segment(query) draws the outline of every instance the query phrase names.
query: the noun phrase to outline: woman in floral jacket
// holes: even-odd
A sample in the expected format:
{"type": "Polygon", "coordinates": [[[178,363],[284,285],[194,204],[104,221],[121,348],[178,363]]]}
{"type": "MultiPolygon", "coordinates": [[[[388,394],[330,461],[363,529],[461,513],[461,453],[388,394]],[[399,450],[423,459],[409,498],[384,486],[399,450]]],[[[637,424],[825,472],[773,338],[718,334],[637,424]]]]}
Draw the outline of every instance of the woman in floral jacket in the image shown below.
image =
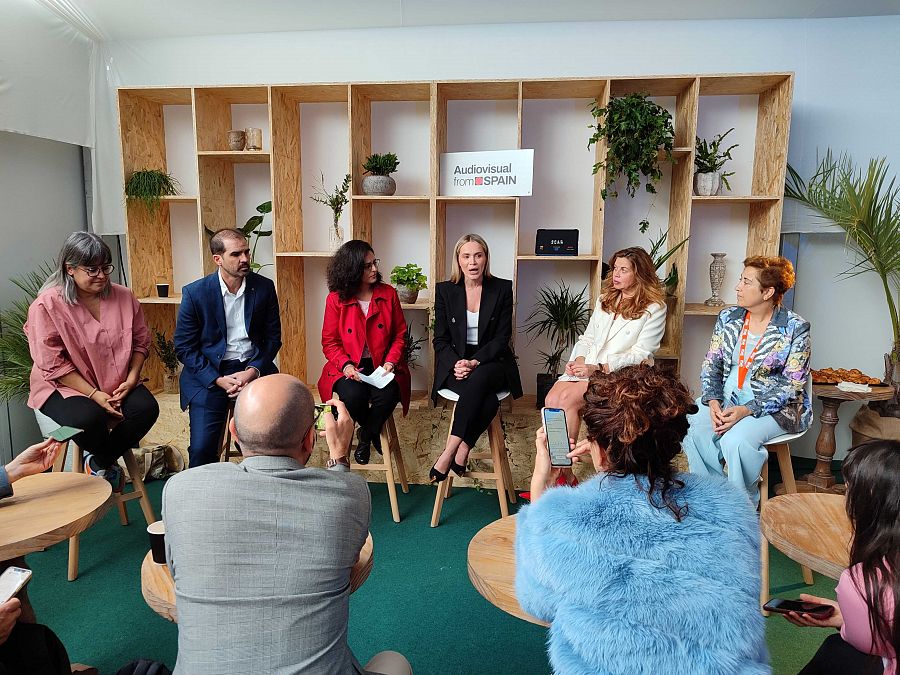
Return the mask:
{"type": "Polygon", "coordinates": [[[809,376],[810,342],[810,323],[780,305],[782,297],[794,284],[795,276],[791,263],[783,257],[757,257],[748,258],[736,289],[738,305],[720,311],[701,372],[701,411],[689,417],[690,430],[682,445],[692,472],[703,474],[723,474],[722,459],[727,466],[729,480],[745,487],[755,504],[759,501],[758,478],[768,455],[763,443],[785,433],[797,433],[808,429],[812,418],[811,403],[806,387],[809,376]]]}

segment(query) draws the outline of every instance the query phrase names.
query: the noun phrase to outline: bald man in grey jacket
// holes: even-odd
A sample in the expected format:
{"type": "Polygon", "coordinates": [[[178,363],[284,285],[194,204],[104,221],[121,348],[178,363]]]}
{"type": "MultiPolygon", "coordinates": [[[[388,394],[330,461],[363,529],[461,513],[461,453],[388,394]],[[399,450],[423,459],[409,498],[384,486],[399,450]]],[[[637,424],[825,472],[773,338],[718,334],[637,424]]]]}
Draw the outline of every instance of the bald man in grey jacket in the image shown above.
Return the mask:
{"type": "Polygon", "coordinates": [[[231,430],[245,458],[241,464],[221,463],[195,467],[168,480],[163,495],[163,516],[166,528],[167,559],[175,581],[179,631],[178,657],[175,672],[193,675],[283,674],[412,673],[408,661],[396,652],[381,652],[363,670],[347,645],[351,570],[367,537],[370,517],[370,495],[365,480],[349,472],[348,452],[355,426],[342,402],[334,401],[339,418],[326,414],[325,434],[330,456],[326,469],[305,468],[315,441],[314,404],[308,388],[293,376],[278,374],[257,379],[246,386],[237,399],[231,430]]]}

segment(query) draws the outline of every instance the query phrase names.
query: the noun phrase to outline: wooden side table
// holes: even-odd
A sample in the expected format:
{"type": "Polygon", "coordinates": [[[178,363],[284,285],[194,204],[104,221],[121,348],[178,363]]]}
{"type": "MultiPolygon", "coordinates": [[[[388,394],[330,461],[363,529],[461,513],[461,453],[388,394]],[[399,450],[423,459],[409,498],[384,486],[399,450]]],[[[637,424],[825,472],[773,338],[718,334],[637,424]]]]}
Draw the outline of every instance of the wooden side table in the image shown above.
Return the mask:
{"type": "Polygon", "coordinates": [[[871,392],[865,393],[841,391],[836,385],[815,384],[812,392],[822,402],[823,410],[820,419],[820,428],[815,447],[817,461],[813,472],[797,480],[798,492],[826,492],[834,494],[844,494],[844,484],[837,484],[831,469],[831,465],[836,449],[834,429],[839,420],[838,409],[843,402],[848,401],[864,402],[890,400],[893,396],[893,388],[885,386],[873,386],[871,392]]]}

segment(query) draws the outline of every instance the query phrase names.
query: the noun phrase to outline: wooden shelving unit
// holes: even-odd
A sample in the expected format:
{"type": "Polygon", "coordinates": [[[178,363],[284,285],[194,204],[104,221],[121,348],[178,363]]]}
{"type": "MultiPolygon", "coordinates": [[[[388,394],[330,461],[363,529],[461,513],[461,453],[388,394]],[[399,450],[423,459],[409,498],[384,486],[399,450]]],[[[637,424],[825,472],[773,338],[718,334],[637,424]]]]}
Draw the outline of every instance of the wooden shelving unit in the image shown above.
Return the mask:
{"type": "MultiPolygon", "coordinates": [[[[675,149],[668,189],[669,244],[692,237],[669,261],[678,267],[680,280],[669,306],[666,335],[658,358],[677,361],[681,354],[684,317],[715,315],[719,309],[684,300],[689,276],[700,272],[687,267],[690,247],[704,248],[701,231],[692,232],[692,211],[734,204],[746,211],[746,255],[774,255],[778,251],[793,80],[791,73],[756,73],[752,74],[519,80],[270,85],[197,87],[121,88],[118,95],[124,178],[140,168],[167,168],[165,106],[189,106],[198,189],[193,194],[165,199],[155,214],[129,202],[127,213],[129,280],[152,326],[172,333],[180,297],[156,298],[155,283],[173,283],[174,256],[169,213],[170,205],[196,205],[196,250],[204,270],[212,270],[203,231],[243,225],[246,216],[236,211],[236,173],[243,164],[265,164],[271,186],[274,272],[281,305],[284,342],[280,355],[280,369],[313,383],[319,375],[307,366],[320,345],[307,336],[307,292],[323,285],[322,266],[330,255],[315,238],[304,237],[304,158],[301,119],[306,103],[346,106],[347,170],[352,176],[351,201],[342,220],[347,237],[371,240],[378,230],[391,227],[392,214],[407,208],[421,214],[422,224],[416,235],[419,246],[427,246],[428,298],[403,308],[415,312],[430,312],[435,282],[448,278],[448,211],[489,206],[508,217],[515,247],[510,258],[515,289],[522,275],[542,274],[563,262],[574,264],[595,300],[601,280],[606,212],[600,194],[605,179],[602,171],[592,177],[590,236],[581,236],[581,254],[573,257],[534,256],[527,252],[532,244],[519,236],[523,209],[529,209],[529,197],[455,197],[439,195],[441,153],[460,150],[447,144],[453,133],[453,112],[461,105],[505,106],[515,112],[515,127],[503,148],[522,148],[524,106],[535,101],[596,99],[604,106],[610,98],[637,91],[656,97],[674,97],[675,149]],[[694,138],[697,134],[698,111],[709,96],[754,96],[758,99],[750,194],[736,196],[698,197],[692,195],[694,138]],[[377,147],[384,104],[414,106],[429,131],[421,160],[428,163],[427,181],[415,193],[376,198],[362,195],[363,161],[377,147]],[[239,126],[237,108],[263,105],[267,112],[261,151],[229,151],[226,132],[239,126]]],[[[161,371],[153,358],[146,369],[154,387],[161,384],[161,371]]],[[[530,312],[530,300],[517,295],[517,312],[530,312]]],[[[594,162],[603,159],[606,149],[602,142],[595,147],[594,162]]],[[[536,181],[534,195],[545,188],[536,181]]]]}

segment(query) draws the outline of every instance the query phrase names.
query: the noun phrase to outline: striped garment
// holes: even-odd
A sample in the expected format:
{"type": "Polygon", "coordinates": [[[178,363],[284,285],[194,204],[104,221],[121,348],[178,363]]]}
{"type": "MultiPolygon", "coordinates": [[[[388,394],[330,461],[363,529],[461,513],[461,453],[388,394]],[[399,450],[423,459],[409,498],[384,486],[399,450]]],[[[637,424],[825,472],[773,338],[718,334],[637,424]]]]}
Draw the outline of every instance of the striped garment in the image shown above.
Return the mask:
{"type": "MultiPolygon", "coordinates": [[[[755,418],[771,414],[786,433],[798,433],[807,429],[812,421],[811,401],[806,390],[811,349],[810,324],[800,316],[778,305],[768,326],[762,336],[748,374],[754,399],[746,404],[755,418]]],[[[708,352],[701,367],[702,403],[708,405],[711,400],[724,401],[723,387],[733,366],[733,353],[738,346],[746,310],[740,307],[729,307],[720,312],[711,338],[708,352]]]]}

